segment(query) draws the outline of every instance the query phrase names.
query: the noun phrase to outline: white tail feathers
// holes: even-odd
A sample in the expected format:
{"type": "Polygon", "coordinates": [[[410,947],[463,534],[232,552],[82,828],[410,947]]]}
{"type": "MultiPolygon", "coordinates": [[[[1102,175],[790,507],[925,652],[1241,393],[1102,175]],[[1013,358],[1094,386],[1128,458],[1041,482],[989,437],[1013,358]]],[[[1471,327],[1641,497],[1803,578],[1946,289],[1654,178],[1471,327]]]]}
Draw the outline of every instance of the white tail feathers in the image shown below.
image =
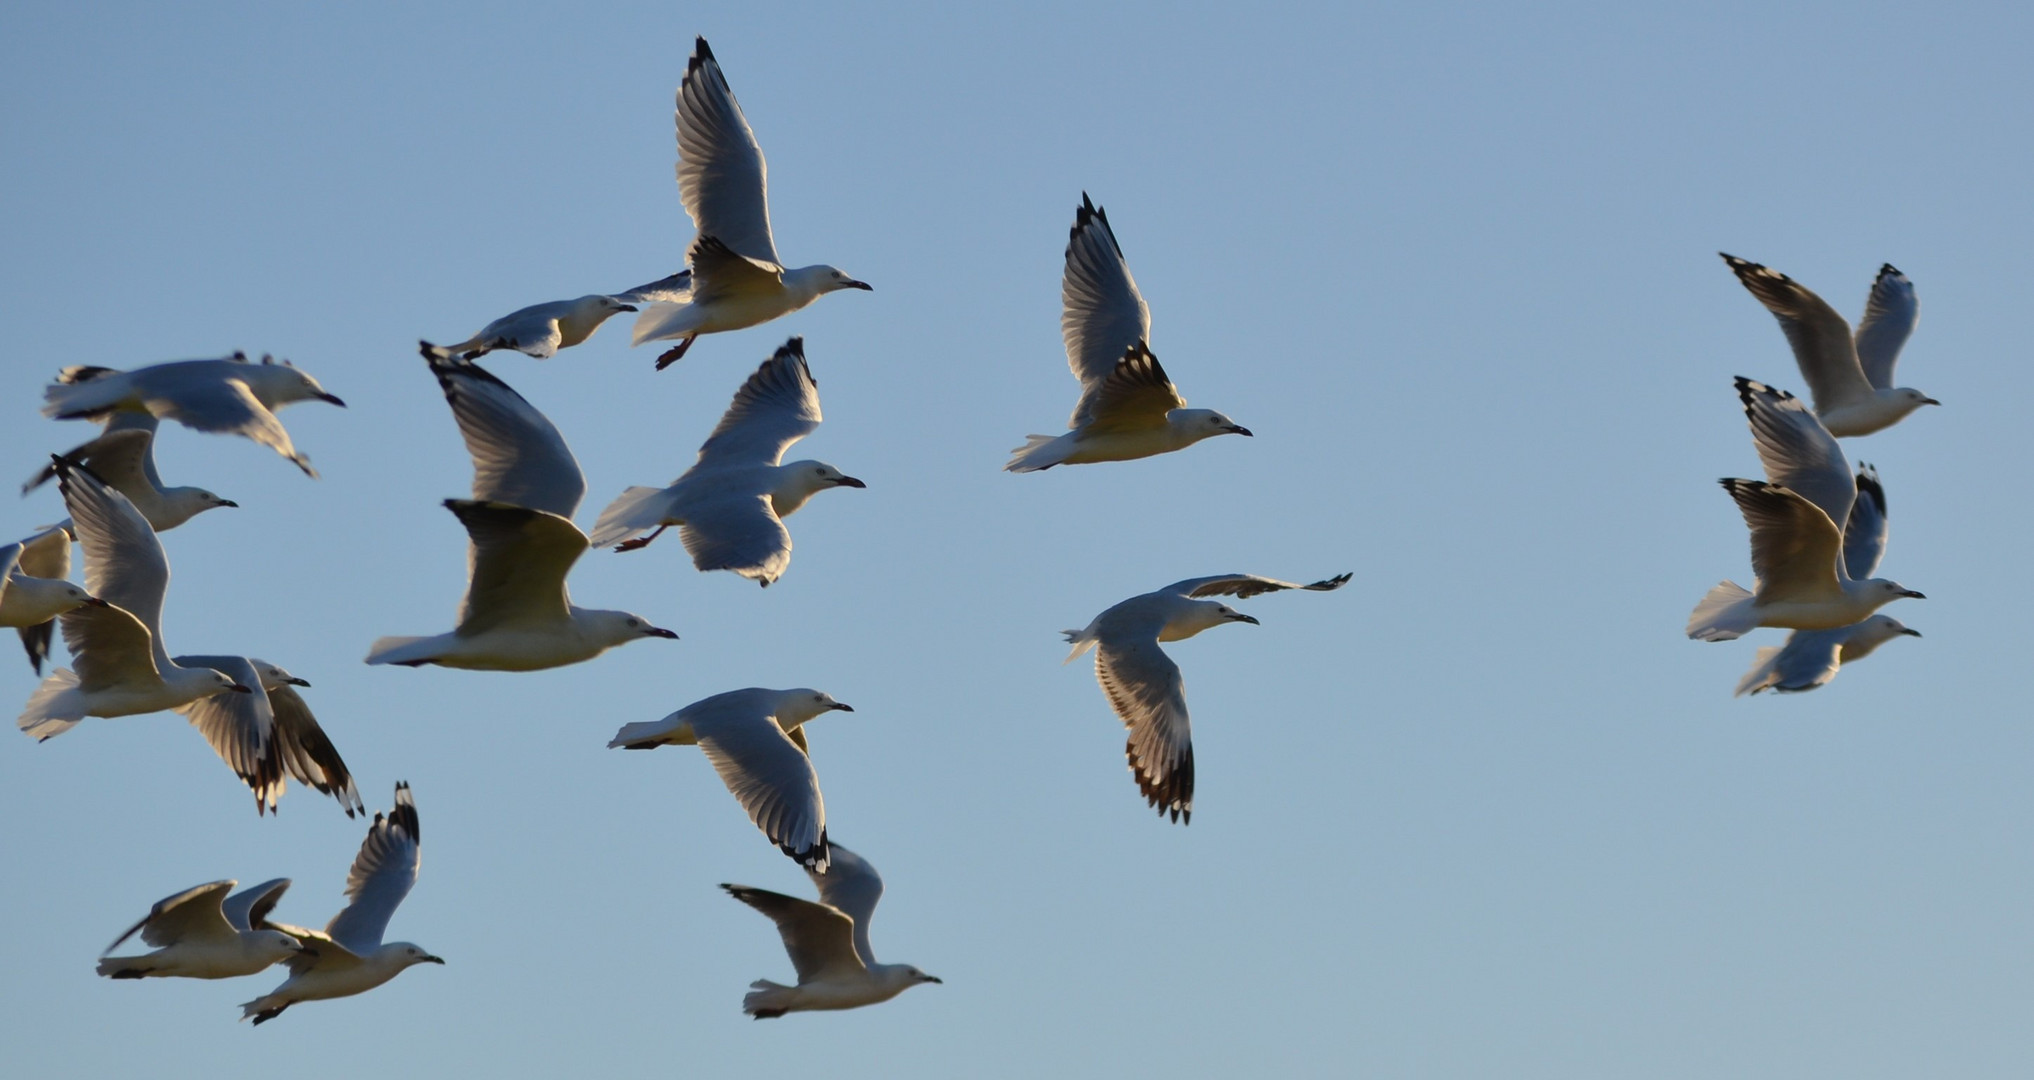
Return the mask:
{"type": "Polygon", "coordinates": [[[433,642],[435,638],[422,636],[391,636],[377,639],[372,645],[365,661],[369,665],[384,664],[418,664],[433,658],[433,651],[425,643],[433,642]]]}
{"type": "Polygon", "coordinates": [[[1098,638],[1090,632],[1091,627],[1079,630],[1062,630],[1065,640],[1073,646],[1063,663],[1069,663],[1079,657],[1096,645],[1098,638]]]}
{"type": "Polygon", "coordinates": [[[657,497],[665,495],[668,489],[632,485],[603,510],[589,536],[589,544],[593,547],[609,547],[662,525],[668,509],[668,500],[657,497]]]}
{"type": "Polygon", "coordinates": [[[84,717],[85,702],[78,688],[80,679],[72,670],[60,668],[44,679],[31,696],[18,720],[18,726],[26,734],[39,740],[46,740],[66,732],[84,717]]]}
{"type": "Polygon", "coordinates": [[[106,369],[84,368],[66,368],[59,376],[60,381],[46,387],[43,415],[56,418],[74,418],[96,415],[118,406],[128,394],[127,380],[117,377],[126,373],[106,369]],[[70,381],[75,372],[77,381],[70,381]]]}
{"type": "Polygon", "coordinates": [[[1686,633],[1691,638],[1706,641],[1721,641],[1734,639],[1758,626],[1757,616],[1753,608],[1755,595],[1731,581],[1724,581],[1709,591],[1692,612],[1686,633]]]}
{"type": "Polygon", "coordinates": [[[1748,693],[1756,694],[1775,685],[1779,679],[1775,670],[1775,661],[1783,649],[1779,647],[1761,647],[1756,652],[1753,665],[1737,686],[1733,696],[1742,696],[1748,693]]]}
{"type": "Polygon", "coordinates": [[[698,741],[688,721],[675,723],[668,717],[660,721],[630,723],[622,727],[608,745],[609,748],[650,749],[662,745],[693,745],[698,741]]]}
{"type": "Polygon", "coordinates": [[[113,957],[100,959],[97,963],[96,972],[100,976],[114,978],[139,978],[150,973],[151,969],[145,966],[145,957],[113,957]]]}
{"type": "Polygon", "coordinates": [[[1058,445],[1061,436],[1053,436],[1032,434],[1026,436],[1025,446],[1012,449],[1013,456],[1005,467],[1005,471],[1020,472],[1039,471],[1064,462],[1070,447],[1058,445]]]}
{"type": "Polygon", "coordinates": [[[782,1016],[788,1009],[794,999],[794,988],[763,979],[758,979],[751,983],[751,992],[744,996],[742,1006],[744,1012],[758,1018],[782,1016]]]}

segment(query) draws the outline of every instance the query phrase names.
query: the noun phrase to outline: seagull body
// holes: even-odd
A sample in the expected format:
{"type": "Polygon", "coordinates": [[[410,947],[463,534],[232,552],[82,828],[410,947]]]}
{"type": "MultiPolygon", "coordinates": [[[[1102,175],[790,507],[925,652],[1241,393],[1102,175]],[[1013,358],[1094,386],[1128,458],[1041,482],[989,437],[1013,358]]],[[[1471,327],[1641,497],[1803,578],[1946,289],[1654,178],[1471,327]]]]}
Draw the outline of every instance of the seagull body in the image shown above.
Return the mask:
{"type": "Polygon", "coordinates": [[[470,540],[468,589],[458,625],[452,632],[426,637],[385,637],[372,644],[368,664],[436,665],[481,670],[539,670],[587,660],[614,646],[644,637],[677,637],[628,612],[581,608],[571,603],[564,579],[589,544],[570,519],[586,490],[582,472],[555,425],[506,384],[471,361],[434,355],[427,349],[423,353],[448,400],[474,463],[473,499],[444,502],[467,528],[470,540]]]}
{"type": "Polygon", "coordinates": [[[647,750],[666,745],[698,745],[758,828],[788,856],[824,875],[829,860],[824,807],[816,773],[807,755],[802,724],[829,711],[855,711],[824,693],[807,688],[780,690],[751,688],[712,695],[654,722],[629,723],[620,729],[608,748],[647,750]]]}
{"type": "Polygon", "coordinates": [[[769,223],[765,161],[759,146],[708,44],[700,37],[677,94],[675,120],[679,159],[677,181],[684,207],[698,232],[687,253],[691,277],[682,295],[649,303],[634,325],[633,344],[679,338],[681,343],[658,358],[659,370],[681,358],[698,335],[748,328],[799,310],[830,291],[872,288],[829,265],[786,268],[777,254],[769,223]]]}
{"type": "Polygon", "coordinates": [[[337,799],[349,818],[365,810],[346,765],[294,687],[309,687],[310,683],[267,661],[237,656],[178,656],[174,662],[186,668],[209,667],[252,689],[250,694],[215,694],[177,708],[255,794],[258,813],[273,812],[291,777],[337,799]]]}
{"type": "Polygon", "coordinates": [[[868,927],[884,888],[880,877],[867,861],[837,844],[832,846],[833,863],[827,872],[807,871],[821,894],[819,903],[746,886],[722,884],[728,893],[772,919],[777,926],[798,978],[796,987],[757,979],[742,1002],[744,1011],[756,1019],[773,1018],[794,1011],[842,1010],[883,1002],[918,984],[943,982],[912,965],[878,963],[870,946],[868,927]]]}
{"type": "Polygon", "coordinates": [[[199,431],[242,435],[271,448],[315,478],[307,457],[296,450],[274,411],[296,401],[319,400],[344,407],[341,399],[324,391],[315,379],[286,362],[278,364],[265,357],[257,364],[238,352],[229,358],[170,362],[126,371],[90,366],[66,367],[45,391],[44,416],[60,419],[99,419],[114,411],[144,412],[161,419],[172,419],[199,431]]]}
{"type": "Polygon", "coordinates": [[[345,892],[350,904],[329,922],[324,932],[274,924],[297,940],[303,951],[288,960],[290,977],[268,994],[244,1004],[242,1020],[252,1018],[258,1026],[299,1002],[352,996],[382,985],[410,966],[421,963],[444,964],[442,959],[409,942],[382,943],[393,913],[415,883],[420,864],[420,829],[408,783],[397,783],[393,810],[377,813],[349,873],[345,892]]]}
{"type": "Polygon", "coordinates": [[[94,598],[83,588],[68,581],[71,539],[68,522],[43,530],[16,543],[0,547],[0,625],[17,629],[34,670],[39,674],[49,653],[57,616],[91,602],[94,598]]]}
{"type": "Polygon", "coordinates": [[[1894,387],[1891,381],[1898,355],[1918,320],[1918,305],[1911,281],[1889,264],[1883,265],[1873,287],[1865,313],[1855,332],[1823,299],[1783,274],[1725,253],[1721,255],[1745,287],[1778,319],[1812,392],[1816,413],[1830,433],[1841,438],[1868,435],[1892,425],[1922,406],[1941,404],[1916,389],[1894,387]]]}
{"type": "Polygon", "coordinates": [[[230,978],[254,974],[279,961],[298,955],[301,948],[294,937],[268,926],[264,918],[290,884],[289,879],[273,879],[230,897],[226,896],[237,883],[227,879],[193,887],[159,901],[146,916],[107,947],[107,954],[139,931],[144,943],[159,947],[154,952],[139,956],[103,957],[97,964],[97,974],[114,979],[136,979],[146,977],[230,978]]]}
{"type": "Polygon", "coordinates": [[[99,600],[64,613],[59,622],[76,671],[58,668],[33,692],[17,724],[25,733],[42,741],[64,732],[86,716],[113,717],[173,709],[222,690],[250,694],[252,689],[209,667],[186,668],[171,661],[161,641],[160,613],[169,577],[168,563],[156,535],[132,504],[85,468],[56,458],[60,486],[86,559],[86,590],[99,600]]]}
{"type": "MultiPolygon", "coordinates": [[[[129,499],[157,533],[168,531],[209,509],[239,506],[203,488],[187,486],[163,487],[155,467],[152,446],[158,422],[151,413],[116,412],[109,414],[108,432],[62,455],[66,460],[84,465],[129,499]]],[[[54,470],[47,466],[23,486],[24,494],[55,477],[54,470]]]]}
{"type": "Polygon", "coordinates": [[[794,337],[746,381],[688,471],[667,488],[631,487],[603,510],[589,538],[592,546],[622,545],[616,550],[633,550],[646,546],[668,526],[681,526],[681,540],[700,571],[727,569],[768,586],[788,567],[792,543],[782,521],[818,492],[836,487],[864,488],[866,484],[828,464],[809,460],[780,464],[785,449],[820,426],[821,418],[816,386],[802,351],[802,339],[794,337]],[[654,528],[650,537],[634,539],[654,528]]]}
{"type": "Polygon", "coordinates": [[[470,360],[495,350],[514,350],[542,360],[554,356],[558,350],[584,343],[612,314],[639,311],[637,304],[659,300],[679,299],[690,293],[690,271],[684,271],[618,294],[591,294],[572,299],[529,305],[493,321],[463,342],[443,347],[421,342],[428,354],[443,358],[455,356],[470,360]]]}
{"type": "Polygon", "coordinates": [[[1206,438],[1224,434],[1253,434],[1215,410],[1189,408],[1147,345],[1150,332],[1149,309],[1140,294],[1103,211],[1095,207],[1085,193],[1067,246],[1062,288],[1063,302],[1062,328],[1069,365],[1082,386],[1081,397],[1063,436],[1030,435],[1004,468],[1014,472],[1040,471],[1058,465],[1130,460],[1178,450],[1206,438]]]}
{"type": "Polygon", "coordinates": [[[1067,663],[1093,648],[1096,652],[1096,677],[1116,713],[1129,729],[1126,753],[1131,771],[1148,803],[1175,822],[1190,821],[1195,769],[1181,671],[1157,645],[1189,638],[1211,627],[1237,621],[1255,625],[1259,621],[1209,597],[1229,594],[1243,600],[1262,593],[1297,588],[1312,591],[1333,591],[1349,581],[1349,573],[1303,586],[1253,575],[1229,574],[1187,580],[1119,602],[1095,617],[1084,629],[1063,631],[1072,648],[1067,663]]]}
{"type": "MultiPolygon", "coordinates": [[[[1853,579],[1845,562],[1846,535],[1835,519],[1851,520],[1858,486],[1832,434],[1794,396],[1740,377],[1737,387],[1770,483],[1727,478],[1719,481],[1738,504],[1751,531],[1752,562],[1757,588],[1751,592],[1727,580],[1711,590],[1696,607],[1686,628],[1689,637],[1706,641],[1731,640],[1758,626],[1810,630],[1836,629],[1866,620],[1879,606],[1902,597],[1924,597],[1884,578],[1853,579]]],[[[1883,549],[1883,531],[1876,542],[1883,549]]]]}

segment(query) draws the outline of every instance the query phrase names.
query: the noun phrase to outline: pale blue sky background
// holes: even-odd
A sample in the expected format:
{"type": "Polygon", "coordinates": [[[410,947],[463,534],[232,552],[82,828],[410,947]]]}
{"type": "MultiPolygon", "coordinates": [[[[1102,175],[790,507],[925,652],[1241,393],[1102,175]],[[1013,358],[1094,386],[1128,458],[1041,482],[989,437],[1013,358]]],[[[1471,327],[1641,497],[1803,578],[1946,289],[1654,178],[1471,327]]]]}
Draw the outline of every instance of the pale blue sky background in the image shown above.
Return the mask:
{"type": "MultiPolygon", "coordinates": [[[[352,404],[283,414],[322,482],[248,442],[166,432],[162,472],[241,501],[168,535],[172,651],[252,653],[291,667],[377,808],[408,778],[425,824],[424,873],[390,930],[448,958],[358,999],[305,1005],[253,1032],[234,1007],[279,981],[110,983],[91,974],[96,951],[163,894],[216,877],[296,879],[277,917],[320,926],[334,911],[362,826],[300,789],[271,821],[177,717],[92,720],[51,744],[0,743],[0,1040],[19,1075],[306,1076],[790,1075],[836,1058],[840,1076],[2006,1077],[2034,1071],[2030,743],[2026,475],[2030,16],[2005,5],[1616,5],[952,9],[752,4],[343,6],[308,15],[267,5],[15,5],[1,19],[4,467],[21,476],[91,430],[38,418],[39,389],[58,367],[270,351],[295,359],[352,404]],[[586,558],[571,582],[582,604],[632,607],[684,636],[529,675],[365,668],[373,637],[449,628],[461,589],[463,533],[438,500],[466,493],[470,467],[414,340],[454,340],[518,305],[634,285],[677,269],[690,234],[672,183],[671,98],[696,32],[708,35],[769,157],[778,245],[790,262],[829,261],[875,284],[763,328],[710,338],[661,375],[619,322],[553,361],[488,360],[566,432],[590,478],[583,525],[621,488],[675,476],[747,373],[790,333],[806,334],[828,421],[803,447],[871,485],[820,497],[792,521],[797,555],[777,587],[691,571],[677,544],[586,558]],[[1882,260],[1913,276],[1924,312],[1900,373],[1947,404],[1847,448],[1883,471],[1894,530],[1885,572],[1930,595],[1892,610],[1919,630],[1810,696],[1732,700],[1756,644],[1685,641],[1687,611],[1718,578],[1748,579],[1743,526],[1714,478],[1758,473],[1730,377],[1804,390],[1776,326],[1715,258],[1718,248],[1777,266],[1854,316],[1882,260]],[[804,684],[856,705],[812,731],[834,833],[886,875],[875,948],[947,979],[877,1008],[752,1024],[737,1011],[748,980],[791,975],[769,923],[714,888],[724,880],[805,894],[806,879],[748,824],[697,751],[608,752],[613,729],[729,688],[804,684]],[[1076,395],[1058,339],[1061,247],[1083,189],[1107,208],[1154,314],[1153,346],[1187,397],[1257,431],[1145,461],[1013,477],[997,470],[1025,432],[1058,430],[1076,395]],[[1176,644],[1194,713],[1200,784],[1190,829],[1155,821],[1123,768],[1121,727],[1055,632],[1166,581],[1235,569],[1306,580],[1353,569],[1347,590],[1249,601],[1262,622],[1176,644]]],[[[61,515],[53,489],[15,505],[10,535],[61,515]]],[[[0,696],[25,701],[35,681],[7,643],[0,696]]]]}

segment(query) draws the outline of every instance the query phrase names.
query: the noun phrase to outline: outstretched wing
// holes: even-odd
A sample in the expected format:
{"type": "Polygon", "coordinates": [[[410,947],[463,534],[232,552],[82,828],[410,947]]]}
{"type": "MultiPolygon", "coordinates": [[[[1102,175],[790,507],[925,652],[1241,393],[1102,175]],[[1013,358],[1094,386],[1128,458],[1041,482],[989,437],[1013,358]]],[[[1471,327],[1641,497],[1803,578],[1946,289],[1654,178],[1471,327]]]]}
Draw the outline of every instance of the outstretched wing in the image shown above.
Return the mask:
{"type": "Polygon", "coordinates": [[[1740,376],[1734,381],[1768,480],[1804,496],[1837,523],[1849,516],[1857,491],[1847,459],[1836,440],[1813,413],[1793,395],[1740,376]]]}
{"type": "Polygon", "coordinates": [[[769,917],[776,925],[801,984],[820,979],[854,976],[866,970],[863,961],[857,956],[853,938],[853,919],[836,908],[770,891],[724,883],[720,886],[731,895],[769,917]]]}
{"type": "Polygon", "coordinates": [[[699,744],[727,787],[760,830],[788,856],[823,873],[828,865],[825,811],[816,772],[806,754],[793,744],[773,719],[745,710],[721,716],[701,715],[693,721],[699,744]]]}
{"type": "Polygon", "coordinates": [[[554,623],[570,619],[570,606],[564,579],[588,546],[587,538],[568,520],[550,513],[506,504],[452,499],[444,502],[468,529],[471,547],[470,578],[456,633],[469,637],[499,626],[554,623]]]}
{"type": "Polygon", "coordinates": [[[1069,429],[1084,429],[1090,433],[1125,432],[1165,427],[1167,412],[1187,405],[1156,358],[1141,340],[1130,345],[1106,377],[1088,383],[1069,421],[1069,429]]]}
{"type": "Polygon", "coordinates": [[[219,943],[235,941],[235,930],[221,910],[221,901],[237,882],[227,879],[196,886],[165,898],[153,905],[148,914],[108,945],[101,955],[108,954],[139,930],[144,943],[161,949],[182,941],[219,943]]]}
{"type": "Polygon", "coordinates": [[[766,196],[766,167],[762,152],[706,40],[699,37],[677,94],[675,120],[679,160],[676,175],[684,208],[701,235],[715,236],[740,254],[778,264],[779,260],[771,235],[766,196]]]}
{"type": "Polygon", "coordinates": [[[223,673],[250,691],[217,693],[180,706],[174,711],[186,717],[213,749],[255,794],[258,813],[274,810],[286,786],[282,761],[275,735],[275,719],[269,695],[264,691],[258,671],[248,659],[236,656],[178,656],[173,662],[185,668],[208,667],[223,673]]]}
{"type": "Polygon", "coordinates": [[[467,359],[439,355],[427,346],[421,350],[449,403],[474,463],[473,499],[482,502],[498,502],[541,510],[570,520],[586,490],[582,471],[560,432],[542,413],[500,379],[467,359]]]}
{"type": "Polygon", "coordinates": [[[1230,595],[1245,599],[1269,592],[1291,589],[1314,591],[1332,591],[1341,587],[1352,578],[1349,572],[1331,578],[1304,585],[1248,574],[1229,574],[1189,579],[1172,584],[1162,591],[1194,598],[1230,595]]]}
{"type": "Polygon", "coordinates": [[[1191,819],[1194,772],[1189,719],[1181,672],[1155,641],[1155,634],[1148,639],[1140,635],[1123,640],[1102,639],[1096,654],[1096,677],[1115,712],[1128,728],[1126,751],[1129,766],[1147,803],[1178,821],[1191,819]]]}
{"type": "MultiPolygon", "coordinates": [[[[846,915],[854,922],[853,939],[856,953],[864,964],[872,965],[876,963],[869,939],[869,927],[874,910],[884,891],[882,879],[865,859],[834,842],[830,843],[831,865],[825,873],[807,872],[818,888],[822,901],[846,915]]],[[[793,732],[803,732],[802,725],[793,732]]]]}
{"type": "Polygon", "coordinates": [[[1759,580],[1760,599],[1823,602],[1839,601],[1844,594],[1837,575],[1841,536],[1826,514],[1802,496],[1784,487],[1757,481],[1726,478],[1720,482],[1737,503],[1750,530],[1752,568],[1759,580]]]}
{"type": "Polygon", "coordinates": [[[1877,389],[1892,389],[1894,371],[1900,352],[1918,322],[1918,301],[1911,281],[1890,264],[1883,264],[1872,288],[1864,314],[1854,335],[1855,349],[1860,366],[1868,382],[1877,389]]]}
{"type": "Polygon", "coordinates": [[[1727,254],[1721,254],[1743,285],[1775,316],[1790,343],[1802,375],[1809,384],[1818,413],[1872,396],[1872,388],[1860,367],[1849,324],[1821,298],[1782,273],[1727,254]]]}
{"type": "Polygon", "coordinates": [[[1148,342],[1150,334],[1149,310],[1137,288],[1104,211],[1094,206],[1084,191],[1066,250],[1062,289],[1062,331],[1070,367],[1085,388],[1110,376],[1127,350],[1139,342],[1148,342]]]}
{"type": "Polygon", "coordinates": [[[698,466],[709,467],[736,464],[779,464],[786,448],[817,429],[822,420],[817,389],[803,351],[803,337],[792,337],[755,371],[738,390],[724,416],[699,451],[698,466]]]}
{"type": "Polygon", "coordinates": [[[298,781],[336,799],[349,817],[364,812],[364,805],[349,769],[305,702],[292,686],[284,685],[267,691],[274,717],[276,745],[283,768],[298,781]]]}
{"type": "Polygon", "coordinates": [[[420,865],[420,834],[418,817],[407,782],[397,782],[393,808],[385,815],[378,812],[349,872],[345,894],[351,903],[330,921],[325,931],[331,939],[355,955],[367,955],[379,947],[391,917],[416,881],[420,865]]]}
{"type": "Polygon", "coordinates": [[[231,895],[221,905],[225,917],[235,929],[245,931],[270,928],[265,920],[291,884],[290,878],[276,878],[231,895]]]}
{"type": "Polygon", "coordinates": [[[683,303],[690,300],[692,271],[688,267],[668,276],[619,293],[610,294],[611,298],[625,304],[640,306],[658,302],[671,303],[683,303]]]}

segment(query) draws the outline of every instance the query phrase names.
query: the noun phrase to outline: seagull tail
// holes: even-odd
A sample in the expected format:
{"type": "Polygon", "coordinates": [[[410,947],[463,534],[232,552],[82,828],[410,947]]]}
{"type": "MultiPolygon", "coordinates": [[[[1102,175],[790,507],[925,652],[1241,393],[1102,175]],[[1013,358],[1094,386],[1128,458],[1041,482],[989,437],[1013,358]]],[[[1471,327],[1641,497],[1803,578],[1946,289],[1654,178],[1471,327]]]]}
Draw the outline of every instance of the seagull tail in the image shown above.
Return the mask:
{"type": "Polygon", "coordinates": [[[1737,685],[1734,696],[1742,696],[1748,693],[1755,694],[1775,686],[1779,680],[1776,670],[1776,660],[1782,650],[1778,647],[1761,647],[1756,652],[1753,665],[1737,685]]]}
{"type": "Polygon", "coordinates": [[[1692,612],[1686,631],[1689,638],[1706,641],[1722,641],[1734,639],[1758,626],[1756,613],[1753,609],[1755,596],[1734,582],[1724,581],[1709,591],[1692,612]]]}
{"type": "Polygon", "coordinates": [[[693,334],[702,320],[701,314],[688,302],[659,301],[651,303],[641,311],[633,325],[632,334],[632,346],[651,341],[686,337],[693,334]]]}
{"type": "Polygon", "coordinates": [[[1044,470],[1063,462],[1071,451],[1071,443],[1061,444],[1062,436],[1033,435],[1027,435],[1025,446],[1012,449],[1013,458],[1005,465],[1005,470],[1019,473],[1044,470]]]}
{"type": "Polygon", "coordinates": [[[1097,644],[1099,638],[1091,632],[1093,628],[1091,627],[1080,630],[1062,630],[1065,640],[1073,647],[1063,663],[1069,663],[1081,656],[1097,644]]]}
{"type": "Polygon", "coordinates": [[[72,419],[98,416],[119,406],[129,391],[128,380],[121,377],[127,373],[103,368],[76,367],[63,369],[57,380],[45,388],[45,404],[41,411],[47,418],[72,419]]]}
{"type": "Polygon", "coordinates": [[[663,524],[669,510],[668,500],[659,499],[670,489],[630,486],[601,512],[589,536],[589,545],[596,548],[612,546],[663,524]]]}
{"type": "Polygon", "coordinates": [[[780,1017],[790,1010],[796,989],[764,979],[759,979],[751,983],[751,992],[744,996],[742,1006],[744,1012],[756,1019],[780,1017]]]}
{"type": "Polygon", "coordinates": [[[152,969],[147,966],[147,958],[139,956],[131,957],[114,957],[102,958],[97,962],[96,973],[101,976],[116,979],[138,979],[153,973],[152,969]]]}
{"type": "Polygon", "coordinates": [[[365,661],[369,665],[390,664],[417,666],[435,659],[435,650],[431,647],[436,638],[421,636],[391,636],[377,639],[372,645],[365,661]]]}
{"type": "Polygon", "coordinates": [[[610,742],[607,748],[653,749],[661,745],[695,745],[697,740],[689,721],[674,725],[668,717],[660,721],[637,722],[624,725],[610,742]]]}
{"type": "Polygon", "coordinates": [[[29,699],[18,721],[19,728],[33,739],[46,740],[66,732],[85,716],[85,701],[79,689],[79,677],[69,669],[57,669],[40,684],[29,699]]]}
{"type": "Polygon", "coordinates": [[[281,1014],[292,1002],[286,1000],[278,1002],[274,1001],[275,995],[270,994],[242,1004],[243,1014],[240,1019],[244,1021],[251,1018],[257,1026],[281,1014]]]}

